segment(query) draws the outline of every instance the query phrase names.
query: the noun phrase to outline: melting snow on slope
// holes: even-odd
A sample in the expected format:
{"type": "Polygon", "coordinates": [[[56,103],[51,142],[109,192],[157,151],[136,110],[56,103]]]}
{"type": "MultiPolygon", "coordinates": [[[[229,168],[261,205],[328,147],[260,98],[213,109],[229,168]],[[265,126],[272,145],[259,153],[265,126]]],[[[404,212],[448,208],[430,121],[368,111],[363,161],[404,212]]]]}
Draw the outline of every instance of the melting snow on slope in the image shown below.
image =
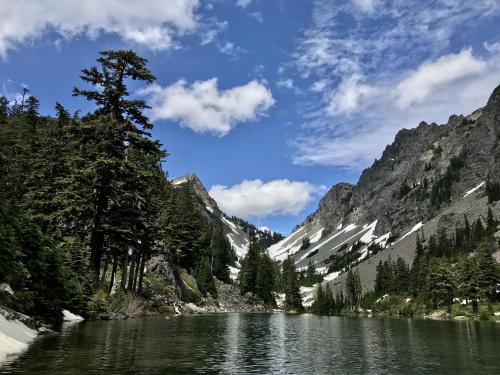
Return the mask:
{"type": "Polygon", "coordinates": [[[324,280],[329,281],[331,281],[337,278],[341,273],[340,271],[335,271],[337,272],[333,272],[329,274],[324,277],[324,280]]]}
{"type": "Polygon", "coordinates": [[[464,198],[468,196],[476,191],[482,187],[485,183],[484,181],[479,184],[479,185],[474,188],[470,190],[465,193],[464,198]]]}
{"type": "Polygon", "coordinates": [[[28,344],[37,336],[37,332],[21,322],[17,320],[8,320],[0,313],[0,363],[6,360],[8,356],[18,354],[24,351],[28,348],[28,344]]]}
{"type": "Polygon", "coordinates": [[[305,287],[304,286],[300,287],[300,292],[303,306],[305,307],[309,307],[314,303],[315,297],[315,292],[316,286],[309,287],[305,287]]]}
{"type": "Polygon", "coordinates": [[[321,275],[323,275],[327,273],[328,269],[328,267],[319,267],[317,268],[316,269],[316,273],[317,273],[321,275]]]}
{"type": "Polygon", "coordinates": [[[228,225],[235,234],[238,234],[237,228],[235,224],[231,221],[227,219],[223,216],[221,216],[223,221],[228,225]]]}
{"type": "MultiPolygon", "coordinates": [[[[288,257],[289,253],[293,246],[287,244],[290,242],[290,238],[300,232],[304,230],[304,227],[301,227],[285,238],[277,243],[272,245],[268,248],[268,252],[271,258],[278,260],[283,260],[288,257]]],[[[301,243],[301,239],[307,234],[305,233],[301,235],[291,244],[296,244],[300,241],[298,248],[300,249],[301,243]]]]}
{"type": "Polygon", "coordinates": [[[368,231],[360,238],[360,241],[366,244],[367,244],[373,241],[374,238],[376,238],[373,233],[374,233],[378,220],[376,220],[370,224],[364,226],[363,229],[368,231]]]}
{"type": "Polygon", "coordinates": [[[229,266],[230,276],[231,279],[233,280],[237,280],[239,273],[240,269],[239,269],[235,267],[229,266]]]}
{"type": "Polygon", "coordinates": [[[420,222],[414,226],[411,230],[400,238],[397,242],[401,241],[403,239],[409,235],[419,230],[423,225],[423,224],[424,223],[420,222]]]}
{"type": "Polygon", "coordinates": [[[208,211],[213,214],[213,212],[214,212],[212,208],[208,206],[206,206],[207,211],[208,211]]]}
{"type": "Polygon", "coordinates": [[[226,235],[228,239],[236,254],[241,261],[245,256],[248,251],[248,246],[249,246],[248,242],[246,242],[242,245],[238,245],[234,240],[231,233],[230,233],[226,235]]]}
{"type": "Polygon", "coordinates": [[[375,244],[379,244],[383,247],[385,247],[386,244],[389,238],[390,238],[391,232],[389,232],[379,237],[372,242],[375,244]]]}
{"type": "Polygon", "coordinates": [[[309,239],[311,244],[314,243],[315,243],[321,239],[322,231],[323,233],[324,228],[321,228],[321,229],[309,237],[311,238],[309,239]]]}
{"type": "MultiPolygon", "coordinates": [[[[341,234],[349,232],[357,228],[357,225],[353,224],[349,224],[348,226],[339,232],[336,233],[332,236],[328,237],[316,246],[303,255],[300,259],[295,262],[296,264],[302,261],[307,258],[310,254],[319,249],[325,243],[330,241],[335,238],[341,234]]],[[[344,244],[348,242],[359,234],[359,232],[357,232],[357,233],[338,244],[331,249],[329,250],[331,251],[342,246],[344,244]]]]}

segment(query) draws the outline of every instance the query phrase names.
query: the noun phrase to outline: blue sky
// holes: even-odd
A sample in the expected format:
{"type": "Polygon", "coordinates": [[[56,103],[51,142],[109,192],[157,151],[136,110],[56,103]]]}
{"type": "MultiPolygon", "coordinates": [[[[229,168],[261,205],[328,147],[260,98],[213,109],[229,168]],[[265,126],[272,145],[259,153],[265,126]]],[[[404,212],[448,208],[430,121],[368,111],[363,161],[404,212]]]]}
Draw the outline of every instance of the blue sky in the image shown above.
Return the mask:
{"type": "Polygon", "coordinates": [[[452,113],[466,114],[483,105],[494,87],[500,83],[500,2],[496,0],[463,1],[307,0],[147,0],[139,2],[128,0],[86,1],[28,0],[23,2],[4,0],[0,5],[0,68],[1,94],[13,99],[25,84],[41,101],[41,113],[52,114],[56,99],[71,110],[93,110],[83,99],[71,97],[72,86],[79,85],[79,69],[92,65],[100,50],[131,48],[149,60],[149,67],[158,78],[153,86],[132,86],[133,94],[145,98],[153,108],[149,114],[155,122],[154,136],[160,139],[169,153],[165,166],[171,178],[193,171],[198,175],[224,211],[244,217],[255,224],[287,233],[317,207],[318,201],[328,188],[339,181],[356,182],[362,170],[370,165],[400,129],[414,127],[421,121],[444,123],[452,113]]]}

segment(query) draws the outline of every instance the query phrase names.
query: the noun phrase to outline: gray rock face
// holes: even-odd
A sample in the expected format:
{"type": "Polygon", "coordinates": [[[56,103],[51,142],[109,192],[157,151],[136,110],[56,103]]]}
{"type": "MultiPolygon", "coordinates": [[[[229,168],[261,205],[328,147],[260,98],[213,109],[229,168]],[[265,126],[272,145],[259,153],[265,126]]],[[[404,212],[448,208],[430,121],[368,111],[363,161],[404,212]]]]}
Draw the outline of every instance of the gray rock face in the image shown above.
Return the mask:
{"type": "MultiPolygon", "coordinates": [[[[421,123],[414,129],[404,129],[398,132],[393,143],[386,147],[380,159],[375,161],[372,166],[363,171],[356,185],[343,183],[333,186],[320,201],[318,209],[296,228],[290,236],[269,248],[270,255],[280,260],[287,256],[293,256],[297,267],[303,269],[311,262],[318,272],[327,273],[331,255],[344,255],[358,241],[357,247],[360,255],[351,265],[359,270],[364,288],[369,289],[373,287],[376,266],[380,260],[401,257],[411,263],[415,255],[415,243],[417,232],[428,236],[443,228],[450,232],[463,225],[464,215],[468,216],[470,223],[480,217],[485,218],[488,208],[484,182],[490,178],[500,183],[500,85],[493,92],[486,106],[467,116],[453,114],[444,125],[421,123]],[[452,163],[459,174],[451,183],[449,199],[431,202],[432,189],[442,181],[452,163]],[[300,243],[304,237],[315,238],[308,249],[300,249],[300,243]],[[373,252],[369,245],[381,245],[382,249],[373,252]]],[[[345,284],[345,269],[338,273],[326,275],[325,279],[336,289],[345,284]]],[[[500,219],[500,201],[492,207],[494,215],[500,219]]]]}
{"type": "MultiPolygon", "coordinates": [[[[415,129],[402,129],[396,136],[394,142],[386,147],[380,160],[376,160],[371,167],[363,171],[356,185],[342,184],[335,185],[322,199],[316,212],[306,219],[306,223],[317,219],[330,233],[340,222],[347,223],[368,223],[378,219],[376,234],[381,234],[389,231],[400,234],[416,223],[429,220],[439,213],[442,209],[463,197],[464,193],[487,179],[488,175],[500,177],[500,85],[490,97],[487,106],[466,117],[455,115],[451,116],[447,124],[441,125],[422,123],[415,129]],[[434,182],[444,175],[453,158],[460,158],[465,164],[460,170],[460,179],[452,185],[451,203],[437,207],[431,204],[429,199],[421,199],[416,192],[426,178],[429,183],[434,182]],[[410,188],[409,193],[402,195],[398,194],[400,187],[406,183],[410,188]]],[[[431,185],[426,190],[429,194],[431,185]]]]}

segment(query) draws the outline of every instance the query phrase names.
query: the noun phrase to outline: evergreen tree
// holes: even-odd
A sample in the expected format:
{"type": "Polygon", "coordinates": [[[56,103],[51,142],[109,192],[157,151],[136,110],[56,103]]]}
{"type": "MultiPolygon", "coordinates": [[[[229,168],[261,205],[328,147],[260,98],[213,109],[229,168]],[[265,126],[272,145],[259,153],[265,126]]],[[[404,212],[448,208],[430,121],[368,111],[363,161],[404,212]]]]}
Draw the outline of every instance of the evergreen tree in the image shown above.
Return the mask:
{"type": "Polygon", "coordinates": [[[479,284],[481,295],[488,298],[493,303],[496,299],[497,295],[496,291],[497,287],[500,282],[500,271],[499,266],[495,259],[492,257],[493,242],[485,241],[479,245],[476,256],[479,270],[479,284]]]}
{"type": "Polygon", "coordinates": [[[289,257],[283,261],[282,268],[283,269],[282,274],[283,281],[285,294],[285,309],[288,311],[302,311],[303,309],[300,293],[298,280],[297,273],[295,269],[293,258],[289,257]]]}
{"type": "Polygon", "coordinates": [[[274,289],[274,267],[272,259],[265,253],[260,256],[257,272],[256,279],[256,292],[259,297],[263,299],[264,303],[271,305],[275,305],[274,298],[272,292],[274,289]]]}
{"type": "Polygon", "coordinates": [[[454,281],[455,279],[450,265],[448,261],[442,258],[434,258],[430,264],[430,268],[427,277],[427,292],[429,297],[438,309],[444,304],[446,306],[449,313],[451,312],[451,307],[454,295],[455,286],[454,281]]]}
{"type": "MultiPolygon", "coordinates": [[[[93,176],[94,185],[93,204],[91,219],[90,238],[91,267],[94,275],[94,284],[99,288],[100,278],[101,262],[108,239],[121,238],[117,230],[110,234],[110,229],[108,213],[110,202],[115,202],[120,200],[116,195],[128,193],[121,174],[127,164],[127,148],[133,147],[144,152],[158,149],[158,144],[145,137],[146,133],[136,126],[146,129],[150,129],[151,125],[146,117],[142,114],[142,110],[147,107],[143,100],[128,100],[129,93],[126,84],[127,79],[151,82],[155,79],[146,66],[147,61],[131,51],[103,51],[97,61],[99,65],[82,70],[81,79],[97,88],[93,90],[86,90],[74,89],[74,96],[82,96],[90,101],[94,101],[98,107],[96,113],[86,119],[86,126],[89,145],[94,151],[95,158],[90,171],[93,176]]],[[[124,271],[127,265],[127,254],[125,254],[124,271]]]]}
{"type": "Polygon", "coordinates": [[[253,293],[257,293],[256,287],[257,283],[257,277],[258,269],[260,261],[260,250],[255,237],[252,232],[250,238],[250,243],[248,251],[245,257],[241,263],[241,267],[239,275],[239,281],[241,293],[244,294],[249,292],[253,293]]]}
{"type": "Polygon", "coordinates": [[[480,270],[477,261],[474,257],[462,256],[459,260],[456,267],[456,280],[458,296],[468,301],[472,302],[473,313],[477,314],[479,312],[478,307],[478,299],[480,296],[480,284],[479,280],[480,276],[480,270]]]}
{"type": "Polygon", "coordinates": [[[231,282],[229,268],[228,266],[234,262],[232,255],[231,246],[228,239],[224,235],[221,221],[216,219],[212,226],[212,235],[210,247],[212,268],[213,270],[213,275],[223,282],[227,283],[231,282]]]}
{"type": "Polygon", "coordinates": [[[497,222],[494,217],[493,214],[491,207],[492,206],[488,206],[487,219],[487,227],[486,229],[487,233],[491,235],[492,234],[496,232],[498,223],[497,222]]]}
{"type": "Polygon", "coordinates": [[[359,308],[359,304],[361,300],[362,290],[360,276],[358,271],[354,272],[351,270],[348,271],[346,282],[346,289],[348,302],[351,309],[352,310],[359,308]]]}
{"type": "Polygon", "coordinates": [[[198,287],[201,293],[205,295],[209,294],[217,298],[217,292],[214,281],[213,276],[210,269],[210,262],[209,257],[203,256],[200,261],[194,275],[196,279],[198,287]]]}

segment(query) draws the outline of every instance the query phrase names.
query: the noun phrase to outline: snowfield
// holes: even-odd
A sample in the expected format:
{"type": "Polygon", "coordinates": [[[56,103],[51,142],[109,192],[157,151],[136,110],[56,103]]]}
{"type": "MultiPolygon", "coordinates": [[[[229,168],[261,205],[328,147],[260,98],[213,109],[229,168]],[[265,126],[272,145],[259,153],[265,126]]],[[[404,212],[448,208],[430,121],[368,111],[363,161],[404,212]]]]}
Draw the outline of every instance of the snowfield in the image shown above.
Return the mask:
{"type": "Polygon", "coordinates": [[[37,331],[30,328],[20,321],[14,319],[10,320],[5,317],[3,313],[8,314],[4,310],[0,309],[0,366],[9,357],[20,354],[26,350],[28,346],[37,336],[37,331]]]}

